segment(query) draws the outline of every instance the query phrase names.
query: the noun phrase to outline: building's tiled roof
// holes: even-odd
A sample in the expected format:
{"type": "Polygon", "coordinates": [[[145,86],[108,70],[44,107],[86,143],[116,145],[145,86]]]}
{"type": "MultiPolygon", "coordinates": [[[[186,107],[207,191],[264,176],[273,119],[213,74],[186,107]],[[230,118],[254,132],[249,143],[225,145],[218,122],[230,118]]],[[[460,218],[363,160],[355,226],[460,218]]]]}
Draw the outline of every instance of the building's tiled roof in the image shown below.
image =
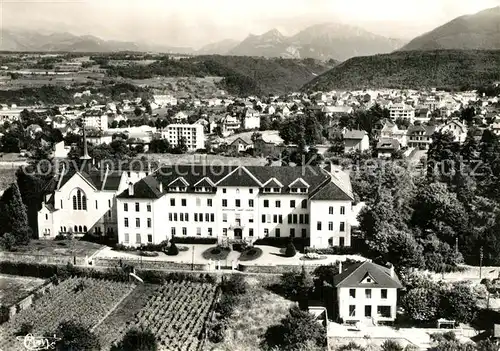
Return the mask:
{"type": "MultiPolygon", "coordinates": [[[[107,176],[105,168],[100,170],[91,165],[88,161],[83,167],[75,169],[74,167],[66,170],[62,176],[62,180],[60,183],[59,187],[61,187],[65,184],[78,173],[92,186],[97,190],[112,191],[117,191],[121,180],[122,172],[116,171],[108,171],[107,176]]],[[[60,179],[59,177],[56,184],[59,183],[60,179]]]]}
{"type": "Polygon", "coordinates": [[[259,187],[263,184],[257,180],[253,174],[252,174],[243,167],[239,167],[226,177],[220,181],[217,185],[222,186],[238,186],[259,187]]]}
{"type": "Polygon", "coordinates": [[[390,269],[373,263],[368,261],[351,264],[339,274],[334,277],[334,286],[338,288],[344,287],[351,288],[365,287],[370,288],[403,288],[397,276],[391,277],[390,269]],[[374,281],[370,283],[362,283],[362,282],[368,274],[374,281]]]}
{"type": "Polygon", "coordinates": [[[126,198],[131,199],[129,198],[144,199],[156,199],[160,198],[163,194],[159,191],[158,184],[154,176],[150,175],[142,179],[133,186],[134,191],[132,196],[129,192],[128,188],[116,197],[121,198],[126,198]]]}
{"type": "Polygon", "coordinates": [[[311,196],[311,200],[330,200],[349,201],[353,201],[354,199],[337,185],[332,181],[323,187],[317,192],[311,196]]]}
{"type": "Polygon", "coordinates": [[[359,140],[363,139],[367,135],[366,131],[360,130],[347,130],[343,137],[344,139],[353,140],[359,140]]]}
{"type": "Polygon", "coordinates": [[[398,140],[389,138],[381,138],[377,144],[377,150],[389,150],[389,151],[393,150],[397,150],[400,148],[400,144],[398,140]]]}
{"type": "Polygon", "coordinates": [[[437,128],[436,126],[424,126],[420,125],[414,126],[415,125],[408,127],[408,135],[415,134],[413,133],[420,132],[424,132],[424,135],[431,136],[433,135],[437,128]]]}

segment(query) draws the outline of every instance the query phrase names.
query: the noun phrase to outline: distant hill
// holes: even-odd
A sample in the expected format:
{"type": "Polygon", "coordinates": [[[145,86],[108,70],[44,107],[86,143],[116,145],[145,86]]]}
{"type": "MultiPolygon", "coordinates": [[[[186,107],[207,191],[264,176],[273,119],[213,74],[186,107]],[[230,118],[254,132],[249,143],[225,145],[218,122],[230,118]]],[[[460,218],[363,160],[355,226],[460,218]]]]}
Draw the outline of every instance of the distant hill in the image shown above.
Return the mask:
{"type": "Polygon", "coordinates": [[[447,49],[496,50],[500,49],[500,6],[479,12],[473,15],[468,15],[459,17],[431,31],[416,38],[403,47],[402,50],[430,50],[447,49]]]}
{"type": "Polygon", "coordinates": [[[226,54],[239,44],[239,41],[231,39],[226,39],[224,40],[206,45],[196,51],[196,54],[201,55],[211,55],[218,54],[222,55],[226,54]]]}
{"type": "Polygon", "coordinates": [[[353,58],[346,61],[308,83],[303,87],[303,91],[326,91],[338,89],[387,88],[420,88],[431,87],[457,89],[468,86],[478,86],[500,80],[500,51],[450,50],[439,50],[437,51],[404,51],[388,54],[353,58]]]}
{"type": "Polygon", "coordinates": [[[276,29],[267,32],[261,35],[250,35],[232,50],[230,54],[235,55],[292,58],[312,58],[322,60],[334,59],[342,61],[355,56],[392,52],[402,46],[403,42],[399,40],[386,38],[366,31],[357,27],[335,23],[325,23],[308,27],[292,37],[286,37],[276,29]]]}
{"type": "Polygon", "coordinates": [[[90,35],[79,36],[68,33],[59,33],[45,34],[34,31],[2,29],[2,39],[0,42],[0,51],[50,52],[97,52],[134,51],[148,51],[170,53],[190,54],[195,51],[191,48],[172,47],[148,44],[140,44],[132,42],[124,42],[120,41],[106,40],[90,35]]]}
{"type": "Polygon", "coordinates": [[[134,79],[146,79],[159,76],[168,77],[201,77],[212,76],[223,77],[220,86],[232,94],[239,95],[255,95],[280,94],[299,90],[301,86],[332,67],[336,63],[331,61],[327,63],[311,59],[296,60],[276,58],[265,58],[238,56],[205,55],[186,58],[180,60],[168,59],[161,60],[149,65],[141,65],[122,67],[106,67],[110,76],[116,76],[134,79]]]}

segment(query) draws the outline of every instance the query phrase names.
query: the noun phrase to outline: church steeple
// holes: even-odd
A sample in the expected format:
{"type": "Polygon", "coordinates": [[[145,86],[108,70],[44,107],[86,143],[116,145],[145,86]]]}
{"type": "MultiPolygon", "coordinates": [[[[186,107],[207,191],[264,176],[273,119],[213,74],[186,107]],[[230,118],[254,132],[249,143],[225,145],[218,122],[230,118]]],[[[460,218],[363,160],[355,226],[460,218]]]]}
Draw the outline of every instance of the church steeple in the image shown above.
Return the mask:
{"type": "Polygon", "coordinates": [[[88,149],[86,135],[85,121],[83,121],[83,148],[84,146],[83,155],[79,158],[82,160],[90,160],[91,158],[88,153],[88,149]]]}

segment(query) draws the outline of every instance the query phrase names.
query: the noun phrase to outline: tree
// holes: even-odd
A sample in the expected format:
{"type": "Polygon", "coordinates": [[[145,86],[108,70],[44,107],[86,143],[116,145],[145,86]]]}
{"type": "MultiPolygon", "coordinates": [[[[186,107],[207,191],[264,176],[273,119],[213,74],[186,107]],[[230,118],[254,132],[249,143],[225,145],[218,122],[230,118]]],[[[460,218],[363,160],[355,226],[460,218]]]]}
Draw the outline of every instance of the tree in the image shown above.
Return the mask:
{"type": "Polygon", "coordinates": [[[296,249],[292,241],[290,241],[287,245],[286,249],[285,250],[285,256],[288,257],[294,257],[296,254],[296,249]]]}
{"type": "Polygon", "coordinates": [[[134,109],[134,113],[136,117],[140,117],[143,113],[142,109],[138,106],[134,109]]]}
{"type": "Polygon", "coordinates": [[[418,322],[435,321],[438,316],[438,312],[440,301],[440,290],[438,286],[433,285],[426,287],[418,287],[408,290],[401,302],[407,316],[413,320],[418,322]]]}
{"type": "Polygon", "coordinates": [[[221,284],[221,290],[224,294],[229,295],[242,295],[246,293],[247,289],[247,283],[244,276],[240,274],[232,274],[228,280],[224,278],[221,284]]]}
{"type": "Polygon", "coordinates": [[[442,295],[440,307],[440,314],[445,318],[453,320],[462,323],[468,323],[473,320],[478,310],[476,304],[475,296],[470,286],[462,283],[457,283],[452,285],[450,289],[445,289],[442,295]]]}
{"type": "Polygon", "coordinates": [[[316,347],[326,347],[326,332],[324,327],[318,323],[314,316],[307,312],[303,311],[296,307],[292,307],[286,317],[281,320],[280,324],[270,327],[266,332],[264,338],[264,343],[271,348],[276,347],[280,350],[287,351],[295,351],[305,347],[308,340],[316,347]]]}
{"type": "Polygon", "coordinates": [[[310,292],[314,285],[314,282],[310,274],[309,274],[303,266],[300,272],[293,271],[284,273],[281,278],[281,287],[285,296],[286,297],[299,302],[304,309],[307,304],[307,300],[310,292]]]}
{"type": "Polygon", "coordinates": [[[29,227],[28,222],[27,209],[23,202],[17,183],[13,183],[4,193],[0,199],[0,223],[2,223],[0,230],[0,235],[7,233],[11,233],[15,238],[16,244],[27,244],[31,237],[31,230],[29,227]]]}
{"type": "Polygon", "coordinates": [[[122,340],[116,345],[112,347],[112,351],[119,351],[123,350],[132,351],[154,351],[158,350],[157,340],[154,334],[149,330],[140,330],[135,328],[127,331],[122,340]]]}
{"type": "Polygon", "coordinates": [[[56,343],[56,350],[65,351],[97,351],[101,349],[98,337],[87,328],[80,324],[72,321],[64,321],[59,324],[56,334],[61,340],[56,343]]]}
{"type": "Polygon", "coordinates": [[[175,242],[172,241],[169,247],[168,248],[167,255],[171,256],[175,256],[179,254],[179,251],[176,245],[175,246],[175,242]]]}

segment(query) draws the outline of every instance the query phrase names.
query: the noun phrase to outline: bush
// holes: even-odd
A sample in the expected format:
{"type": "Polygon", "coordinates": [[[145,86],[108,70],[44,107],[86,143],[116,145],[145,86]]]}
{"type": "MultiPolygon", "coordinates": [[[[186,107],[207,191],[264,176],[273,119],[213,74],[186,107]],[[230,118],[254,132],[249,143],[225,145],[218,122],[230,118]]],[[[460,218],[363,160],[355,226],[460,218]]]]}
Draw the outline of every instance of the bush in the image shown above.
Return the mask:
{"type": "Polygon", "coordinates": [[[288,257],[293,257],[295,256],[297,252],[295,247],[293,243],[294,242],[289,242],[287,246],[285,252],[285,256],[288,257]]]}
{"type": "Polygon", "coordinates": [[[188,237],[190,236],[186,237],[175,237],[170,240],[171,243],[174,242],[177,244],[216,244],[217,242],[217,238],[194,237],[188,237]]]}
{"type": "Polygon", "coordinates": [[[242,252],[248,249],[249,245],[245,242],[241,243],[236,243],[232,245],[233,250],[238,252],[242,252]]]}
{"type": "Polygon", "coordinates": [[[30,323],[22,323],[19,329],[16,333],[15,335],[18,336],[24,336],[28,334],[32,333],[33,329],[33,325],[30,323]]]}
{"type": "Polygon", "coordinates": [[[360,254],[352,247],[340,247],[318,248],[311,248],[309,247],[305,249],[306,254],[307,253],[316,253],[322,255],[349,255],[360,254]]]}
{"type": "Polygon", "coordinates": [[[159,253],[154,251],[140,251],[140,255],[146,257],[158,257],[159,255],[159,253]]]}
{"type": "Polygon", "coordinates": [[[213,322],[209,322],[207,326],[207,337],[210,342],[215,343],[219,343],[223,341],[224,339],[226,326],[227,326],[225,321],[223,320],[217,320],[213,322]]]}
{"type": "Polygon", "coordinates": [[[179,254],[179,250],[176,245],[175,242],[172,242],[170,246],[169,246],[167,251],[167,255],[171,256],[175,256],[179,254]]]}
{"type": "Polygon", "coordinates": [[[127,331],[122,340],[110,350],[115,351],[122,350],[145,351],[154,351],[158,350],[157,340],[154,334],[149,330],[142,330],[134,328],[127,331]]]}
{"type": "Polygon", "coordinates": [[[223,278],[223,280],[221,284],[221,289],[224,294],[233,295],[241,295],[246,293],[247,289],[247,284],[243,275],[239,274],[232,274],[230,278],[228,279],[223,278]]]}
{"type": "Polygon", "coordinates": [[[381,351],[402,351],[404,350],[402,346],[396,341],[390,339],[385,341],[384,342],[381,346],[381,351]]]}
{"type": "Polygon", "coordinates": [[[300,238],[302,237],[297,238],[281,237],[280,238],[274,237],[267,237],[265,238],[257,239],[253,244],[254,246],[261,245],[266,245],[280,248],[284,248],[291,241],[294,245],[299,251],[303,251],[306,247],[310,245],[310,238],[300,238]]]}
{"type": "Polygon", "coordinates": [[[60,339],[56,345],[56,350],[86,350],[90,351],[95,350],[97,351],[101,349],[100,343],[98,337],[87,328],[80,324],[70,321],[64,321],[59,324],[56,334],[60,339]]]}

